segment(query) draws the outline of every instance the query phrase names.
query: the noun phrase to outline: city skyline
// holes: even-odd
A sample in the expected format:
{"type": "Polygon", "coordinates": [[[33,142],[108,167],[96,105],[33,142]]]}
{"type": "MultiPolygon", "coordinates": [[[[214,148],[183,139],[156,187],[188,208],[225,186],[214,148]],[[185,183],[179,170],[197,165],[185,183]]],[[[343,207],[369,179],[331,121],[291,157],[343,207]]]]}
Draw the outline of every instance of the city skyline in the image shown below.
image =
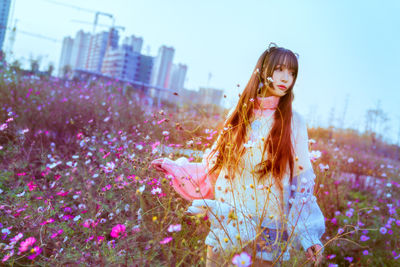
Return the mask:
{"type": "MultiPolygon", "coordinates": [[[[80,29],[73,38],[69,36],[64,37],[60,56],[58,77],[73,78],[80,72],[91,73],[133,82],[139,82],[147,85],[173,90],[177,92],[183,91],[185,78],[186,78],[187,66],[181,63],[173,63],[173,58],[175,51],[173,47],[161,46],[156,57],[146,56],[141,53],[144,38],[133,35],[126,37],[120,43],[119,32],[115,27],[111,27],[109,31],[104,31],[94,34],[87,33],[80,29]]],[[[169,92],[159,92],[164,95],[162,98],[167,99],[172,94],[169,92]]]]}
{"type": "MultiPolygon", "coordinates": [[[[366,126],[366,110],[379,107],[389,116],[389,128],[381,132],[394,143],[398,143],[400,124],[400,110],[397,104],[400,94],[397,84],[389,79],[399,73],[399,67],[396,63],[400,58],[398,47],[400,43],[396,28],[400,23],[396,13],[400,4],[395,1],[378,2],[352,1],[336,1],[332,3],[284,1],[274,2],[254,0],[243,3],[235,1],[204,1],[200,4],[181,1],[152,1],[146,2],[108,1],[75,1],[17,0],[13,16],[17,21],[17,35],[13,50],[17,58],[43,55],[43,65],[52,60],[56,67],[61,48],[62,36],[72,35],[80,28],[91,32],[93,25],[85,25],[73,21],[93,21],[94,15],[86,11],[79,11],[56,3],[80,6],[87,11],[97,9],[114,14],[116,25],[124,26],[121,37],[133,34],[144,38],[143,50],[145,54],[155,55],[157,48],[163,45],[175,47],[174,62],[184,62],[189,66],[187,74],[187,89],[197,89],[208,84],[209,73],[213,74],[208,86],[224,89],[228,97],[225,106],[232,106],[237,99],[237,95],[247,82],[252,72],[257,59],[270,41],[286,47],[299,54],[300,72],[295,88],[294,108],[307,117],[308,126],[326,126],[333,121],[335,127],[353,128],[362,132],[366,126]],[[37,33],[58,40],[58,43],[25,34],[21,31],[37,33]],[[35,10],[44,15],[35,17],[35,10]]],[[[98,23],[110,25],[111,20],[102,17],[98,23]]]]}

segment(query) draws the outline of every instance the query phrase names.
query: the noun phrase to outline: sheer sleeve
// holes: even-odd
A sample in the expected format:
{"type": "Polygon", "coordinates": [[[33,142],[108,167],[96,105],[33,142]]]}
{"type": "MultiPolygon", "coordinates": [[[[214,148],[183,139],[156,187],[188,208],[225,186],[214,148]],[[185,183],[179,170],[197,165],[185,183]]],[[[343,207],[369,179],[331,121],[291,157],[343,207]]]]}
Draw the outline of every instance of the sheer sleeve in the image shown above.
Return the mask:
{"type": "MultiPolygon", "coordinates": [[[[187,158],[183,157],[179,158],[176,160],[171,160],[168,158],[155,159],[151,164],[158,163],[160,168],[163,172],[172,176],[171,185],[178,194],[187,200],[191,201],[195,199],[214,199],[214,190],[212,182],[217,180],[218,174],[213,173],[211,178],[207,173],[215,163],[218,153],[210,154],[214,150],[221,135],[219,135],[217,139],[210,148],[206,149],[202,158],[202,162],[199,163],[189,162],[187,158]]],[[[228,114],[229,116],[233,110],[232,108],[228,114]]]]}
{"type": "MultiPolygon", "coordinates": [[[[325,231],[325,219],[313,193],[316,177],[314,173],[310,158],[308,147],[308,137],[307,128],[304,119],[298,114],[296,114],[297,119],[295,119],[295,128],[297,132],[295,140],[294,150],[296,158],[295,163],[295,171],[291,188],[291,196],[289,200],[289,212],[287,229],[289,235],[293,234],[300,242],[305,252],[310,247],[316,244],[323,246],[322,242],[320,240],[325,231]]],[[[323,247],[321,252],[325,251],[323,247]]]]}

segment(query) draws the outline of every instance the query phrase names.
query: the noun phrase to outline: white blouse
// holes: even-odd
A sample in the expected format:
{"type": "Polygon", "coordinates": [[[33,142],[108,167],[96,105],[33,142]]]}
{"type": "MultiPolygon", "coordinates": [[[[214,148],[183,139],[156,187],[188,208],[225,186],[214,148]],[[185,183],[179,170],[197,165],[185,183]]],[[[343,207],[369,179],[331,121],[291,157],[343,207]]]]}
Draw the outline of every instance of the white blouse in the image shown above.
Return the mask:
{"type": "MultiPolygon", "coordinates": [[[[321,244],[320,239],[325,231],[325,220],[313,194],[315,176],[310,159],[308,147],[308,137],[306,124],[299,112],[293,111],[292,122],[292,142],[296,159],[294,165],[293,184],[289,185],[289,166],[286,171],[283,178],[283,196],[270,176],[259,184],[257,175],[253,175],[254,167],[262,161],[262,154],[264,143],[263,138],[267,138],[269,132],[273,122],[274,110],[267,110],[261,114],[257,113],[249,128],[247,142],[244,146],[246,147],[243,157],[244,168],[241,172],[236,174],[235,179],[226,179],[225,177],[228,173],[226,169],[222,168],[215,185],[215,199],[233,206],[239,212],[249,216],[262,226],[272,229],[286,229],[289,235],[293,232],[293,237],[301,243],[305,251],[314,244],[321,244]]],[[[208,158],[209,154],[215,148],[217,141],[205,153],[203,158],[212,168],[216,155],[212,158],[208,158]]],[[[265,260],[270,258],[262,256],[265,260]]],[[[268,156],[265,152],[264,159],[268,156]]],[[[211,230],[209,236],[213,234],[211,230]]]]}

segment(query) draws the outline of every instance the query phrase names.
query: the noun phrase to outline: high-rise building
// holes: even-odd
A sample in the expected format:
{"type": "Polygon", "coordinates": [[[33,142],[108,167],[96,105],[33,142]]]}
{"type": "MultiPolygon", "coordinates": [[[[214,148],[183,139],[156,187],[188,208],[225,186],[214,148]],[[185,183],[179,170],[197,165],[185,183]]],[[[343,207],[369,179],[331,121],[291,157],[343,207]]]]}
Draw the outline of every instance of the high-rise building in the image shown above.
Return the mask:
{"type": "Polygon", "coordinates": [[[154,61],[154,57],[144,55],[140,55],[140,63],[138,76],[137,81],[142,82],[146,84],[150,84],[150,81],[153,67],[154,61]]]}
{"type": "Polygon", "coordinates": [[[140,54],[133,51],[131,46],[123,45],[122,47],[116,48],[109,48],[107,51],[103,61],[101,72],[112,77],[121,79],[134,81],[138,79],[140,60],[140,54]]]}
{"type": "Polygon", "coordinates": [[[118,31],[113,28],[108,32],[102,32],[95,35],[91,36],[89,47],[88,55],[85,69],[91,71],[100,73],[102,65],[103,59],[108,48],[115,49],[118,47],[118,42],[119,38],[118,31]]]}
{"type": "Polygon", "coordinates": [[[175,49],[172,47],[161,46],[159,49],[158,54],[155,60],[153,67],[151,82],[152,85],[164,88],[168,88],[168,87],[172,65],[175,49]]]}
{"type": "Polygon", "coordinates": [[[199,91],[199,95],[201,100],[200,103],[205,105],[209,104],[213,104],[218,106],[221,105],[221,100],[223,96],[223,90],[212,88],[207,88],[201,87],[199,91]]]}
{"type": "Polygon", "coordinates": [[[134,52],[141,53],[143,42],[143,41],[142,37],[136,37],[135,35],[131,35],[131,36],[125,38],[123,44],[126,45],[131,46],[134,52]]]}
{"type": "Polygon", "coordinates": [[[76,34],[71,54],[71,65],[72,69],[84,69],[87,61],[88,55],[91,36],[91,34],[89,33],[85,33],[85,32],[81,30],[76,33],[76,34]]]}
{"type": "Polygon", "coordinates": [[[133,46],[123,45],[116,49],[110,49],[107,51],[103,61],[102,69],[102,73],[113,77],[128,80],[141,82],[145,84],[150,84],[151,73],[153,65],[153,57],[149,56],[142,55],[134,51],[132,47],[133,46]]]}
{"type": "Polygon", "coordinates": [[[173,64],[171,74],[170,76],[168,88],[178,92],[182,90],[184,88],[184,84],[186,76],[187,70],[187,66],[183,64],[173,64]]]}
{"type": "Polygon", "coordinates": [[[6,33],[7,26],[8,24],[8,20],[11,2],[11,0],[0,0],[0,50],[3,50],[3,46],[6,33]]]}
{"type": "Polygon", "coordinates": [[[68,66],[71,70],[73,69],[71,63],[71,56],[74,43],[74,39],[68,36],[69,37],[64,37],[63,41],[61,54],[59,63],[59,67],[58,72],[59,70],[59,77],[64,76],[65,72],[65,68],[68,66]]]}

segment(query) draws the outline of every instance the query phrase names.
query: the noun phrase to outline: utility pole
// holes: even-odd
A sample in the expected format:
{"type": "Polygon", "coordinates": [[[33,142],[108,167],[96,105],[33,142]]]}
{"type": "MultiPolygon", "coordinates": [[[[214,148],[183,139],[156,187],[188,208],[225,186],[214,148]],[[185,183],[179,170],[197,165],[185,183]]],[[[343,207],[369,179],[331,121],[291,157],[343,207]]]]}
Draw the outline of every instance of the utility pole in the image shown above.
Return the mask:
{"type": "Polygon", "coordinates": [[[342,129],[344,129],[344,123],[345,117],[347,110],[349,96],[347,93],[345,103],[342,116],[341,118],[340,127],[342,129]]]}

